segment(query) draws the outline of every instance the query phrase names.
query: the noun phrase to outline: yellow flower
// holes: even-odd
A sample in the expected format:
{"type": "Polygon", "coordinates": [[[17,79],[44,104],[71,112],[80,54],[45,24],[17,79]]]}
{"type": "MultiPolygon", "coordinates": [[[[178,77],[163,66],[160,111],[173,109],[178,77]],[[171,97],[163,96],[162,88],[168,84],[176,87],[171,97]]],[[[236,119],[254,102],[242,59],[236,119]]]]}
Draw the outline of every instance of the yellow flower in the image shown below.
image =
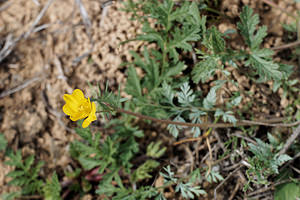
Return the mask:
{"type": "Polygon", "coordinates": [[[75,89],[72,94],[65,94],[64,97],[63,97],[66,103],[63,107],[63,112],[67,115],[69,115],[71,120],[75,121],[86,118],[82,123],[82,127],[84,128],[88,127],[91,122],[96,120],[97,119],[95,114],[96,110],[96,106],[94,102],[91,103],[89,98],[85,98],[83,92],[79,89],[75,89]]]}

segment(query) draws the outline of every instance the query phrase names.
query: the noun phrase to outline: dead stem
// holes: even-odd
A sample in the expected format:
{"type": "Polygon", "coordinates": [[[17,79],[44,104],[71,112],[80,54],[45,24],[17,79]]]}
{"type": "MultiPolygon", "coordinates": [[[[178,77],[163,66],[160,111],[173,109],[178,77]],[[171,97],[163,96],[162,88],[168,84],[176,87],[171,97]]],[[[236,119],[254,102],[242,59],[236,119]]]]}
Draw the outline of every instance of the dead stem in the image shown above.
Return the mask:
{"type": "Polygon", "coordinates": [[[228,200],[233,200],[237,192],[240,187],[240,179],[238,179],[235,187],[228,200]]]}
{"type": "Polygon", "coordinates": [[[285,144],[284,146],[279,153],[279,155],[285,154],[286,152],[294,141],[295,141],[300,134],[300,125],[299,125],[288,139],[285,144]]]}
{"type": "Polygon", "coordinates": [[[25,33],[24,38],[27,39],[34,29],[35,27],[39,22],[46,12],[47,10],[54,1],[55,0],[48,0],[48,1],[39,14],[36,18],[35,20],[28,31],[25,33]]]}
{"type": "Polygon", "coordinates": [[[43,79],[43,77],[39,76],[37,76],[25,81],[24,83],[16,87],[5,91],[0,94],[0,99],[5,97],[9,95],[19,91],[27,87],[35,82],[39,81],[43,79]]]}
{"type": "Polygon", "coordinates": [[[212,155],[212,151],[209,140],[210,139],[206,138],[206,142],[209,150],[209,161],[207,162],[208,166],[208,169],[207,174],[210,174],[211,170],[212,162],[213,158],[212,155]]]}
{"type": "Polygon", "coordinates": [[[229,178],[235,174],[236,174],[237,171],[241,169],[240,168],[243,166],[240,166],[237,168],[228,175],[215,189],[214,192],[214,200],[217,200],[217,191],[229,178]]]}

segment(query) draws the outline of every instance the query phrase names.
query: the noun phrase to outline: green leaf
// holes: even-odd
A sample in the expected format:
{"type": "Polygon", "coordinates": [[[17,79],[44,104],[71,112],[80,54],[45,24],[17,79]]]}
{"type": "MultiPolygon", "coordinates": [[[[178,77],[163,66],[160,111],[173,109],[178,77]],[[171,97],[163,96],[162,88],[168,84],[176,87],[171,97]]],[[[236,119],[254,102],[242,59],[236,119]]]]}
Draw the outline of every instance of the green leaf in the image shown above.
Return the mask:
{"type": "Polygon", "coordinates": [[[98,190],[97,188],[96,193],[100,195],[103,194],[108,195],[106,196],[111,196],[115,193],[119,193],[120,192],[120,188],[114,187],[113,185],[109,184],[101,184],[98,186],[98,190]]]}
{"type": "Polygon", "coordinates": [[[282,27],[286,30],[290,32],[297,32],[297,30],[296,21],[290,24],[283,24],[282,27]]]}
{"type": "Polygon", "coordinates": [[[175,95],[173,91],[172,90],[171,86],[169,85],[165,82],[163,82],[162,87],[162,95],[166,97],[168,99],[168,103],[172,105],[173,105],[173,103],[174,95],[175,95]]]}
{"type": "Polygon", "coordinates": [[[24,175],[26,173],[24,171],[20,170],[16,170],[11,172],[10,172],[6,175],[7,177],[16,178],[24,175]]]}
{"type": "Polygon", "coordinates": [[[61,187],[56,172],[54,172],[51,179],[47,181],[43,188],[44,196],[45,200],[59,200],[62,198],[60,197],[61,187]]]}
{"type": "Polygon", "coordinates": [[[238,96],[233,99],[232,100],[231,102],[230,102],[232,106],[237,106],[241,103],[242,97],[243,96],[238,96]]]}
{"type": "Polygon", "coordinates": [[[135,97],[141,97],[142,95],[141,87],[139,78],[134,67],[132,66],[130,66],[128,70],[128,77],[125,90],[127,93],[135,97]]]}
{"type": "Polygon", "coordinates": [[[168,166],[163,168],[166,173],[160,172],[160,174],[163,178],[164,176],[164,183],[169,182],[176,183],[178,179],[174,177],[175,175],[174,171],[173,173],[169,164],[168,166]]]}
{"type": "Polygon", "coordinates": [[[199,168],[195,169],[190,175],[190,177],[189,182],[196,183],[200,183],[202,179],[201,173],[199,168]]]}
{"type": "MultiPolygon", "coordinates": [[[[192,123],[198,124],[202,123],[202,120],[199,118],[202,116],[207,114],[207,113],[202,111],[195,108],[192,108],[192,109],[189,115],[189,119],[190,119],[192,123]]],[[[192,127],[191,132],[193,133],[193,137],[199,137],[201,133],[201,131],[199,127],[192,127]]]]}
{"type": "Polygon", "coordinates": [[[78,160],[85,170],[90,170],[102,164],[104,162],[100,160],[96,160],[92,158],[84,157],[80,156],[78,159],[78,160]]]}
{"type": "Polygon", "coordinates": [[[279,146],[279,142],[277,138],[275,138],[272,134],[268,132],[267,135],[269,141],[271,145],[275,146],[279,146]]]}
{"type": "Polygon", "coordinates": [[[196,96],[193,94],[193,90],[191,90],[189,85],[188,82],[186,82],[182,84],[180,88],[181,90],[182,91],[177,93],[178,102],[183,106],[187,106],[191,105],[192,102],[194,102],[196,96]]]}
{"type": "Polygon", "coordinates": [[[33,178],[37,178],[39,174],[41,168],[44,166],[45,162],[41,160],[41,161],[38,162],[36,166],[32,168],[30,176],[33,178]]]}
{"type": "Polygon", "coordinates": [[[209,172],[208,170],[205,175],[206,180],[210,183],[215,182],[216,184],[216,182],[224,180],[224,179],[219,173],[219,172],[213,170],[209,172]]]}
{"type": "Polygon", "coordinates": [[[165,152],[167,148],[166,147],[160,148],[161,142],[160,140],[159,142],[153,143],[155,142],[151,142],[147,147],[147,151],[146,155],[150,157],[157,158],[161,157],[165,152]]]}
{"type": "Polygon", "coordinates": [[[241,22],[238,22],[237,26],[244,38],[247,45],[252,49],[259,47],[263,39],[267,34],[267,28],[263,26],[257,30],[256,34],[255,35],[256,27],[259,23],[259,16],[256,14],[253,15],[253,11],[251,7],[245,6],[242,11],[241,15],[240,16],[241,22]]]}
{"type": "Polygon", "coordinates": [[[170,66],[166,72],[164,76],[166,78],[177,75],[183,70],[186,68],[186,64],[185,66],[184,62],[179,62],[174,66],[170,66]]]}
{"type": "Polygon", "coordinates": [[[140,35],[136,36],[136,40],[146,41],[151,42],[156,42],[162,50],[163,48],[164,50],[164,41],[160,34],[153,29],[152,29],[148,23],[144,24],[143,28],[143,32],[145,32],[145,34],[140,35]]]}
{"type": "Polygon", "coordinates": [[[70,152],[71,156],[75,158],[75,159],[80,156],[88,156],[92,154],[96,154],[94,155],[99,156],[99,150],[84,143],[77,141],[75,141],[71,143],[70,152]]]}
{"type": "Polygon", "coordinates": [[[237,120],[233,114],[233,112],[231,111],[227,111],[225,112],[219,109],[217,109],[214,116],[217,117],[222,117],[223,121],[226,122],[233,123],[234,125],[237,121],[237,120]]]}
{"type": "Polygon", "coordinates": [[[77,134],[82,138],[91,144],[93,143],[93,136],[89,128],[82,128],[80,125],[77,129],[76,127],[75,130],[76,134],[77,134]]]}
{"type": "Polygon", "coordinates": [[[204,195],[207,193],[204,190],[200,189],[200,186],[193,186],[192,183],[188,182],[189,183],[179,183],[176,187],[175,191],[180,193],[182,196],[183,197],[187,199],[194,199],[194,195],[197,196],[202,195],[200,194],[204,195]]]}
{"type": "MultiPolygon", "coordinates": [[[[173,135],[173,137],[177,138],[179,133],[179,130],[182,129],[182,126],[174,125],[175,124],[170,124],[167,126],[167,130],[173,135]]],[[[183,117],[178,116],[172,121],[184,122],[186,121],[182,118],[183,117]]]]}
{"type": "Polygon", "coordinates": [[[285,154],[281,155],[278,156],[280,157],[277,157],[276,161],[277,160],[278,167],[279,166],[292,159],[289,155],[285,154]]]}
{"type": "Polygon", "coordinates": [[[161,3],[157,8],[156,10],[159,12],[155,13],[160,15],[155,16],[161,24],[164,25],[167,33],[171,27],[172,23],[171,22],[171,18],[170,16],[172,12],[174,4],[174,1],[172,0],[165,0],[162,5],[161,3]]]}
{"type": "Polygon", "coordinates": [[[146,73],[143,79],[143,86],[147,88],[149,92],[153,89],[157,87],[160,83],[159,70],[159,63],[157,62],[153,59],[150,56],[147,48],[145,46],[144,51],[144,55],[145,61],[143,65],[141,65],[141,66],[146,73]]]}
{"type": "Polygon", "coordinates": [[[209,78],[213,76],[218,66],[218,59],[212,56],[210,56],[197,63],[194,67],[192,73],[192,78],[193,82],[197,84],[200,80],[203,83],[205,83],[209,78]]]}
{"type": "Polygon", "coordinates": [[[174,62],[177,62],[179,58],[178,59],[178,54],[175,48],[177,48],[181,49],[185,51],[192,51],[192,46],[187,42],[198,41],[200,38],[200,34],[199,36],[200,29],[196,26],[189,27],[185,26],[184,26],[181,28],[175,27],[173,34],[173,39],[168,46],[168,47],[167,51],[170,52],[170,57],[174,59],[174,62]]]}
{"type": "Polygon", "coordinates": [[[276,187],[276,188],[274,196],[274,200],[297,200],[295,199],[300,198],[300,184],[294,183],[286,183],[276,187]]]}
{"type": "Polygon", "coordinates": [[[201,23],[200,13],[198,8],[197,3],[193,2],[192,2],[191,6],[190,4],[189,12],[193,17],[195,21],[195,25],[196,24],[200,25],[201,23]]]}
{"type": "Polygon", "coordinates": [[[1,195],[1,199],[4,200],[14,200],[18,198],[19,196],[20,198],[22,194],[21,191],[17,191],[17,192],[4,193],[1,195]]]}
{"type": "Polygon", "coordinates": [[[170,44],[170,45],[169,49],[174,48],[179,48],[187,51],[191,51],[192,50],[192,46],[187,42],[196,41],[198,41],[200,38],[199,34],[198,34],[200,30],[198,27],[194,26],[195,27],[183,27],[183,29],[177,28],[176,27],[173,35],[174,39],[170,44]]]}
{"type": "Polygon", "coordinates": [[[203,106],[205,109],[209,109],[213,108],[216,102],[216,90],[215,88],[211,88],[208,94],[204,100],[203,102],[203,106]]]}
{"type": "Polygon", "coordinates": [[[176,10],[171,13],[170,18],[169,20],[172,21],[178,21],[182,22],[184,18],[186,18],[189,14],[189,4],[185,2],[184,2],[180,5],[182,6],[177,7],[176,10]]]}
{"type": "Polygon", "coordinates": [[[22,161],[22,157],[20,149],[19,151],[18,149],[14,155],[14,152],[11,151],[8,155],[8,158],[9,156],[10,160],[6,161],[5,162],[6,165],[15,166],[19,168],[23,168],[24,166],[22,161]]]}
{"type": "Polygon", "coordinates": [[[279,65],[272,62],[273,61],[266,60],[264,54],[261,54],[261,51],[257,50],[253,50],[251,54],[249,56],[249,61],[248,59],[245,63],[246,65],[250,65],[257,70],[257,75],[258,73],[262,80],[263,79],[270,79],[279,80],[282,78],[282,74],[279,70],[279,65]]]}
{"type": "Polygon", "coordinates": [[[25,169],[27,172],[29,170],[34,161],[34,155],[31,155],[27,158],[26,159],[24,163],[25,169]]]}
{"type": "Polygon", "coordinates": [[[222,33],[219,32],[215,26],[214,26],[207,31],[210,33],[210,37],[209,35],[212,45],[213,49],[215,54],[217,54],[221,52],[224,52],[225,48],[225,42],[222,36],[222,33]]]}
{"type": "Polygon", "coordinates": [[[136,169],[132,175],[131,178],[133,181],[134,182],[136,182],[147,178],[151,178],[152,177],[149,173],[153,171],[154,169],[160,165],[157,161],[151,160],[147,160],[147,161],[136,169]]]}
{"type": "Polygon", "coordinates": [[[264,39],[266,35],[267,37],[267,27],[265,26],[263,26],[259,28],[256,33],[253,37],[253,42],[252,40],[251,48],[258,48],[261,44],[263,41],[263,37],[264,39]]]}
{"type": "Polygon", "coordinates": [[[1,132],[0,134],[0,151],[2,151],[6,149],[7,145],[7,141],[5,137],[1,132]]]}

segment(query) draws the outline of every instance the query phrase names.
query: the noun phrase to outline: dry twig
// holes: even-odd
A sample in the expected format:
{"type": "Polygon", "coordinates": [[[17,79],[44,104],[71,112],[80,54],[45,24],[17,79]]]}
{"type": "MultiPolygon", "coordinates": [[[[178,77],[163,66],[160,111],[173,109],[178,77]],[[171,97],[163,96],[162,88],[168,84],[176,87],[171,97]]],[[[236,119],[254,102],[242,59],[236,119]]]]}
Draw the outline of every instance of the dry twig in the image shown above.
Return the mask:
{"type": "Polygon", "coordinates": [[[215,189],[214,192],[214,200],[217,200],[217,191],[229,178],[235,174],[236,174],[237,171],[241,169],[240,168],[243,166],[240,166],[237,168],[228,175],[215,189]]]}
{"type": "Polygon", "coordinates": [[[211,171],[211,164],[213,159],[211,146],[210,145],[209,139],[207,138],[206,137],[206,142],[209,150],[209,154],[208,169],[208,173],[207,171],[208,175],[211,171]]]}
{"type": "Polygon", "coordinates": [[[0,94],[0,99],[7,96],[19,91],[27,87],[35,82],[37,82],[43,79],[43,77],[39,76],[35,77],[34,77],[25,81],[24,83],[16,87],[5,91],[0,94]]]}
{"type": "Polygon", "coordinates": [[[235,196],[240,186],[240,179],[238,179],[235,187],[228,200],[230,200],[234,199],[235,196]]]}
{"type": "Polygon", "coordinates": [[[38,6],[40,6],[40,4],[38,0],[31,0],[38,6]]]}
{"type": "Polygon", "coordinates": [[[32,33],[35,28],[35,27],[39,22],[46,12],[47,10],[54,1],[55,0],[48,0],[48,1],[39,14],[36,18],[35,20],[28,31],[25,33],[24,38],[27,39],[31,33],[32,33]]]}
{"type": "Polygon", "coordinates": [[[12,34],[9,34],[6,38],[5,44],[1,50],[0,51],[0,62],[6,58],[11,52],[16,45],[16,44],[20,39],[20,37],[16,39],[13,39],[13,38],[12,34]]]}
{"type": "Polygon", "coordinates": [[[300,45],[300,40],[293,42],[279,46],[275,47],[272,47],[271,50],[278,51],[284,49],[296,47],[299,45],[300,45]]]}
{"type": "Polygon", "coordinates": [[[285,154],[288,149],[297,138],[300,134],[300,124],[293,132],[291,136],[289,137],[284,146],[279,153],[280,155],[285,154]]]}

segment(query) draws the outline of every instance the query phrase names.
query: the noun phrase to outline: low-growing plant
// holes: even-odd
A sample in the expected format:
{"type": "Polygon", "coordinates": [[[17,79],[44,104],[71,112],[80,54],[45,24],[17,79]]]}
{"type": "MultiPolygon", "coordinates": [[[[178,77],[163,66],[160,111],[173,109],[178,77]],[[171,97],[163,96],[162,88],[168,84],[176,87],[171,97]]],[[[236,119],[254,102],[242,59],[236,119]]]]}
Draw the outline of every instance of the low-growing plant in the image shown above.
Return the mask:
{"type": "Polygon", "coordinates": [[[279,174],[279,168],[282,164],[291,159],[291,157],[286,154],[279,154],[279,152],[283,146],[282,143],[280,144],[277,139],[269,133],[268,134],[269,143],[266,143],[259,139],[255,139],[257,144],[248,143],[249,149],[253,154],[253,156],[248,158],[248,160],[250,167],[246,172],[248,180],[248,183],[244,186],[244,190],[246,190],[250,187],[250,183],[254,183],[260,185],[266,185],[270,184],[268,180],[269,177],[276,174],[279,174]]]}
{"type": "MultiPolygon", "coordinates": [[[[71,142],[70,154],[80,167],[71,172],[65,172],[67,177],[73,180],[73,190],[80,193],[94,192],[105,199],[125,200],[148,199],[165,200],[164,189],[174,187],[174,193],[186,199],[193,199],[207,193],[202,187],[203,182],[215,183],[225,181],[220,171],[211,166],[211,160],[205,165],[189,171],[184,176],[174,173],[171,165],[159,162],[167,150],[162,141],[149,142],[142,151],[140,141],[146,136],[134,118],[144,119],[149,126],[153,127],[150,121],[167,124],[166,128],[175,139],[180,137],[183,129],[190,128],[191,136],[198,139],[207,138],[214,128],[231,128],[246,130],[240,127],[245,126],[263,125],[256,121],[244,120],[245,116],[253,115],[248,107],[246,115],[242,109],[238,109],[245,95],[251,97],[247,92],[243,91],[228,69],[233,67],[236,71],[244,75],[255,84],[261,84],[270,81],[274,81],[273,94],[280,88],[289,89],[289,93],[298,92],[295,81],[288,79],[293,71],[293,66],[272,61],[273,51],[261,46],[267,34],[267,26],[259,26],[259,17],[247,6],[242,9],[236,30],[221,33],[213,23],[200,11],[203,5],[194,1],[179,2],[171,0],[126,0],[124,10],[131,13],[133,20],[137,20],[143,25],[142,33],[124,43],[136,40],[145,42],[141,52],[130,51],[134,61],[122,64],[128,67],[125,91],[131,98],[122,98],[120,88],[117,92],[109,91],[108,83],[104,91],[99,90],[90,98],[86,98],[81,90],[77,89],[71,94],[64,94],[65,104],[63,108],[64,113],[73,121],[79,121],[79,127],[74,130],[82,139],[71,142]],[[97,120],[96,112],[106,121],[106,129],[110,129],[113,133],[103,135],[98,132],[93,132],[88,126],[97,120]],[[237,33],[243,40],[244,46],[239,49],[233,49],[225,40],[231,37],[231,33],[237,33]],[[162,177],[163,183],[156,187],[152,183],[158,176],[162,177]],[[229,84],[234,85],[238,91],[232,92],[225,87],[229,84]],[[227,93],[226,98],[220,94],[224,89],[227,93]],[[113,120],[110,116],[118,116],[113,120]],[[136,72],[138,67],[141,73],[136,72]]],[[[61,188],[56,172],[48,181],[42,180],[38,175],[43,162],[34,165],[34,156],[29,156],[24,162],[19,150],[14,154],[10,154],[9,164],[17,168],[7,176],[13,177],[12,184],[22,187],[20,195],[39,194],[48,199],[59,199],[61,188]]],[[[279,167],[291,158],[287,155],[278,153],[283,145],[268,133],[269,144],[257,138],[256,145],[249,142],[248,146],[252,155],[248,157],[249,168],[247,174],[248,182],[245,186],[245,191],[252,184],[268,184],[268,178],[278,173],[279,167]]],[[[237,146],[238,142],[236,138],[231,139],[225,145],[224,149],[228,150],[229,145],[237,146]]],[[[210,156],[213,156],[207,140],[210,156]]],[[[229,153],[227,150],[223,156],[229,153]]]]}
{"type": "Polygon", "coordinates": [[[4,200],[8,200],[17,198],[22,196],[39,195],[47,200],[57,200],[61,199],[60,196],[61,187],[57,176],[55,172],[54,173],[51,180],[44,181],[42,177],[40,177],[40,171],[44,164],[44,162],[40,161],[36,164],[34,164],[35,160],[33,155],[28,156],[26,159],[22,158],[21,151],[16,151],[16,154],[10,151],[7,157],[10,159],[4,164],[15,167],[14,171],[10,172],[6,176],[12,179],[8,184],[14,186],[21,188],[21,190],[15,192],[7,193],[3,194],[2,197],[4,200]]]}

